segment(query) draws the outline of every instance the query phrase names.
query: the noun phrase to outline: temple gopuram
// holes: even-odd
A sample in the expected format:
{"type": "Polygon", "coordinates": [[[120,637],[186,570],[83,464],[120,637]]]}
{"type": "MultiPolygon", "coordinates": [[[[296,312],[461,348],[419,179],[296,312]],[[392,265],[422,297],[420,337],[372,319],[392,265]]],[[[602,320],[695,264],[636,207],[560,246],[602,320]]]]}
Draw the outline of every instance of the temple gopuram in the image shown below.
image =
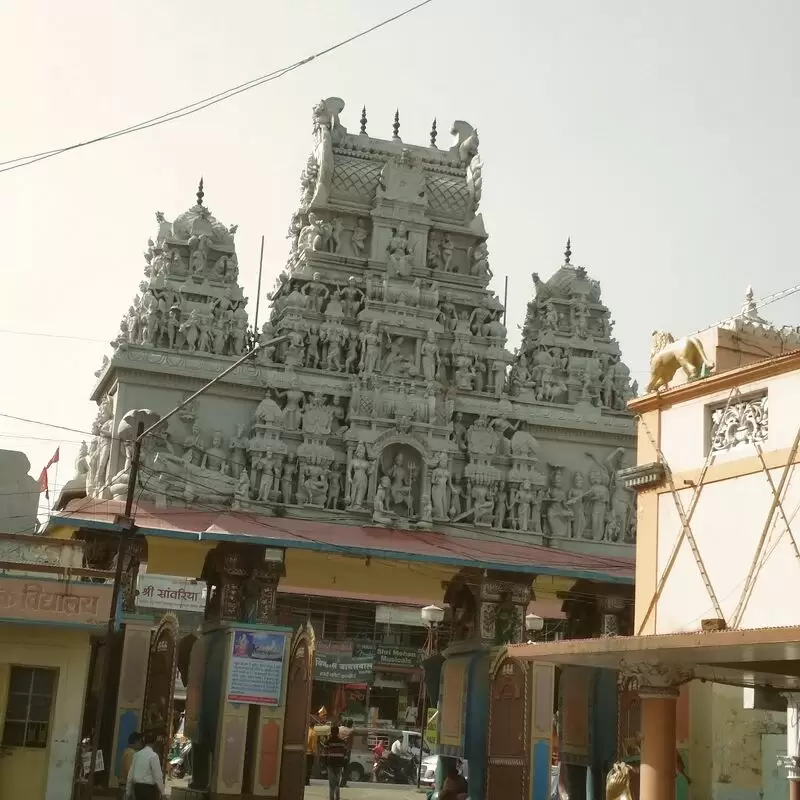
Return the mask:
{"type": "MultiPolygon", "coordinates": [[[[542,798],[532,762],[508,755],[489,699],[493,648],[527,639],[526,614],[545,619],[545,635],[581,637],[627,632],[632,623],[635,510],[633,493],[616,478],[618,470],[635,463],[635,425],[625,405],[636,392],[613,332],[612,315],[590,270],[574,265],[569,241],[562,264],[547,278],[511,279],[513,290],[531,292],[519,346],[510,347],[503,304],[493,289],[487,233],[480,210],[483,165],[477,129],[462,120],[452,123],[452,144],[441,145],[435,122],[427,144],[405,143],[397,114],[389,140],[369,135],[365,110],[352,133],[343,124],[343,100],[330,97],[314,106],[311,151],[301,175],[299,202],[289,222],[290,253],[269,294],[267,319],[255,329],[236,254],[237,229],[212,215],[202,180],[191,208],[175,216],[159,211],[145,254],[144,274],[93,389],[98,408],[91,438],[47,528],[48,536],[83,539],[92,568],[106,569],[115,562],[134,452],[130,420],[143,408],[164,416],[245,354],[254,354],[145,438],[134,489],[134,544],[124,552],[123,624],[110,653],[116,695],[100,733],[109,771],[97,779],[115,786],[115,769],[129,732],[150,726],[166,744],[174,726],[174,690],[168,675],[177,669],[187,688],[185,728],[195,743],[195,772],[186,796],[301,796],[309,703],[342,704],[366,726],[421,727],[423,666],[417,657],[402,665],[391,647],[420,652],[427,630],[409,619],[425,604],[443,605],[438,686],[439,724],[439,753],[469,759],[471,797],[498,797],[524,782],[531,797],[542,798]],[[143,575],[201,582],[206,601],[191,632],[169,608],[164,619],[144,605],[136,587],[143,575]],[[373,655],[360,706],[347,696],[345,678],[330,683],[315,673],[315,653],[351,660],[368,633],[373,655]],[[282,655],[273,696],[234,691],[238,666],[248,651],[282,655]]],[[[527,719],[526,747],[538,736],[550,749],[565,677],[551,671],[533,732],[527,719]]],[[[578,754],[564,747],[560,756],[585,770],[611,757],[600,743],[578,754]]],[[[616,706],[599,704],[583,722],[588,726],[615,725],[616,706]]]]}

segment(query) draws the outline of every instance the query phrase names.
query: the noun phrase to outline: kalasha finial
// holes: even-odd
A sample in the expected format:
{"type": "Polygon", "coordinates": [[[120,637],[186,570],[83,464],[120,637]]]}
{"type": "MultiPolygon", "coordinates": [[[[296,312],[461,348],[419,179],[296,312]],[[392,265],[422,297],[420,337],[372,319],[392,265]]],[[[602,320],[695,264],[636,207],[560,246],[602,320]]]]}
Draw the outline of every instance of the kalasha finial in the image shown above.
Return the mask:
{"type": "Polygon", "coordinates": [[[437,148],[436,142],[437,136],[438,135],[437,130],[437,120],[435,117],[432,123],[432,127],[430,133],[430,147],[437,148]]]}
{"type": "Polygon", "coordinates": [[[397,108],[394,116],[393,133],[393,140],[400,140],[399,133],[400,125],[399,114],[399,110],[397,108]]]}
{"type": "Polygon", "coordinates": [[[366,109],[363,105],[362,109],[360,121],[360,135],[367,135],[367,118],[366,109]]]}
{"type": "Polygon", "coordinates": [[[204,190],[204,184],[203,177],[201,176],[198,187],[198,190],[196,194],[197,200],[197,205],[202,206],[203,204],[204,190]]]}
{"type": "Polygon", "coordinates": [[[568,237],[564,254],[565,256],[565,265],[570,265],[571,253],[572,255],[571,246],[571,241],[570,237],[568,237]]]}

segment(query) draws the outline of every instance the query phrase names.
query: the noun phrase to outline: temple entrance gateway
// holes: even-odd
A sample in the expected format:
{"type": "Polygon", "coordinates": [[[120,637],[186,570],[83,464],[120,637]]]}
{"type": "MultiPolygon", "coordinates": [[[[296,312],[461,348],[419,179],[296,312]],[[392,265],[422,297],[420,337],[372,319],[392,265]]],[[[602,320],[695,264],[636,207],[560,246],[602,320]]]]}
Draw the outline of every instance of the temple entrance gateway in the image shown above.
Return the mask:
{"type": "Polygon", "coordinates": [[[306,738],[310,712],[313,660],[313,636],[308,629],[302,629],[295,637],[291,649],[287,678],[283,742],[280,769],[280,783],[279,794],[280,800],[302,800],[305,787],[306,738]]]}
{"type": "Polygon", "coordinates": [[[523,665],[511,658],[504,658],[496,665],[490,684],[488,758],[487,769],[487,797],[529,797],[527,762],[529,758],[529,740],[527,718],[527,692],[523,665]]]}
{"type": "Polygon", "coordinates": [[[149,656],[142,725],[143,732],[151,732],[156,738],[154,749],[161,759],[163,766],[170,746],[175,678],[177,670],[177,647],[179,628],[177,617],[169,612],[162,619],[152,637],[149,656]]]}

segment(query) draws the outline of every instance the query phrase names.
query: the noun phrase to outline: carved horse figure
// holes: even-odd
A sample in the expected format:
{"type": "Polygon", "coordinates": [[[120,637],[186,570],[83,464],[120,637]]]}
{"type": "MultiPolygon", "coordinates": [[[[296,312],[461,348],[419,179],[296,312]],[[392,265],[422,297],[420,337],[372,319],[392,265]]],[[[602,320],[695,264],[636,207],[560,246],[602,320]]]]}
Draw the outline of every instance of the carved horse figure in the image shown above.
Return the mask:
{"type": "Polygon", "coordinates": [[[650,380],[647,387],[648,393],[669,384],[680,366],[689,380],[706,377],[714,368],[715,364],[708,359],[701,341],[697,336],[687,336],[676,341],[670,333],[661,331],[653,331],[652,340],[650,370],[650,380]]]}

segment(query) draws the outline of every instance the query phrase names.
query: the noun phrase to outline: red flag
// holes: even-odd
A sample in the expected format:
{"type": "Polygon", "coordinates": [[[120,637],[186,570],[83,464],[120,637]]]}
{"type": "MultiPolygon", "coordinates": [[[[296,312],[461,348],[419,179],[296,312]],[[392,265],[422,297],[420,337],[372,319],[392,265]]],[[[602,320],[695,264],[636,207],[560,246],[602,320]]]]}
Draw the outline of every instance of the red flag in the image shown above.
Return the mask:
{"type": "Polygon", "coordinates": [[[48,471],[49,467],[59,462],[60,452],[60,446],[55,452],[49,461],[43,469],[40,475],[39,481],[40,485],[40,492],[44,492],[46,498],[49,499],[49,490],[48,471]]]}

